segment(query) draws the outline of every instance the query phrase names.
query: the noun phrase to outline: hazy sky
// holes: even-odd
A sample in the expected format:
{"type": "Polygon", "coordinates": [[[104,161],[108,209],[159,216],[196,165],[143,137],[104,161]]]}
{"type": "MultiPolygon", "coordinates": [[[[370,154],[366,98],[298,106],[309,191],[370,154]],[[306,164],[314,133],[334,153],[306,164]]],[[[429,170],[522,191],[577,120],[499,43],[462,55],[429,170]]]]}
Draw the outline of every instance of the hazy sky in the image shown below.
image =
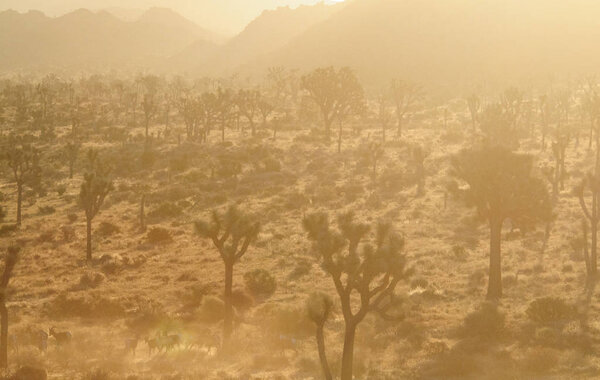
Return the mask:
{"type": "MultiPolygon", "coordinates": [[[[11,9],[22,11],[33,9],[41,10],[49,15],[59,15],[78,8],[98,9],[119,7],[117,8],[132,9],[147,8],[153,6],[170,7],[203,26],[217,32],[230,34],[240,31],[249,22],[264,10],[288,5],[293,6],[304,4],[315,4],[324,0],[0,0],[0,10],[11,9]]],[[[341,0],[327,0],[331,2],[336,2],[341,0]]]]}

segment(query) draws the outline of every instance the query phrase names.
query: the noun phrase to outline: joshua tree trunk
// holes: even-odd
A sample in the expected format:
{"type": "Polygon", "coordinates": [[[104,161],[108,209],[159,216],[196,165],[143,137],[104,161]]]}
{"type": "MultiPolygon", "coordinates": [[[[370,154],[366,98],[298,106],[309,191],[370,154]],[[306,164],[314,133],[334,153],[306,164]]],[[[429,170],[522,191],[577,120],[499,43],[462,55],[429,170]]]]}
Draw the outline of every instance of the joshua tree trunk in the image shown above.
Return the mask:
{"type": "Polygon", "coordinates": [[[325,380],[332,380],[332,376],[330,368],[328,362],[325,349],[324,334],[324,325],[318,325],[316,332],[316,337],[320,362],[322,367],[323,373],[325,380]]]}
{"type": "Polygon", "coordinates": [[[403,125],[402,120],[402,116],[398,116],[397,127],[397,134],[398,138],[401,138],[402,136],[402,129],[403,125]]]}
{"type": "Polygon", "coordinates": [[[0,305],[0,319],[1,317],[0,326],[0,368],[7,368],[8,362],[7,354],[8,350],[7,351],[8,331],[8,312],[4,301],[0,305]]]}
{"type": "Polygon", "coordinates": [[[490,259],[489,276],[487,298],[490,299],[497,299],[501,298],[502,294],[501,265],[501,240],[502,220],[490,220],[490,259]]]}
{"type": "Polygon", "coordinates": [[[87,240],[86,253],[86,259],[88,262],[92,260],[92,220],[90,217],[86,217],[86,236],[87,240]]]}
{"type": "Polygon", "coordinates": [[[356,328],[356,324],[348,320],[345,331],[344,342],[342,361],[341,380],[353,380],[353,363],[354,345],[356,328]]]}
{"type": "Polygon", "coordinates": [[[225,280],[224,303],[224,314],[223,337],[223,347],[227,346],[233,329],[233,308],[231,302],[232,294],[233,272],[233,262],[225,262],[225,280]]]}
{"type": "Polygon", "coordinates": [[[17,220],[16,222],[17,226],[21,226],[22,218],[22,199],[23,187],[22,183],[18,183],[17,186],[17,220]]]}

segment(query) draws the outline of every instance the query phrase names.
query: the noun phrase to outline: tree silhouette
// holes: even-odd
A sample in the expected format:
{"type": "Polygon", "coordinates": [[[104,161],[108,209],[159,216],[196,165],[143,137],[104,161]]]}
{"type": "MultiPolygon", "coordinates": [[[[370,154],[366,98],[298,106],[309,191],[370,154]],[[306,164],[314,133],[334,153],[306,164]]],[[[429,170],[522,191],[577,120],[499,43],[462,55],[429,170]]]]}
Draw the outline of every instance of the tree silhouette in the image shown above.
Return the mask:
{"type": "Polygon", "coordinates": [[[479,217],[489,223],[490,233],[490,265],[487,297],[492,300],[502,297],[501,264],[501,234],[503,222],[509,217],[514,224],[526,229],[532,226],[538,221],[549,221],[552,216],[552,208],[546,186],[542,180],[532,175],[533,165],[533,158],[528,155],[512,153],[508,148],[497,146],[485,146],[462,151],[451,159],[455,176],[466,183],[468,187],[464,194],[464,199],[467,205],[476,208],[479,217]]]}
{"type": "Polygon", "coordinates": [[[7,163],[12,172],[14,180],[17,186],[17,215],[16,224],[20,227],[22,220],[22,208],[23,190],[26,185],[34,187],[39,184],[41,176],[41,170],[39,164],[39,151],[24,137],[11,135],[5,143],[4,150],[2,157],[7,163]]]}
{"type": "Polygon", "coordinates": [[[246,90],[240,89],[236,97],[236,104],[241,114],[247,119],[251,129],[252,136],[255,136],[256,131],[255,122],[255,118],[260,109],[261,97],[261,93],[257,90],[246,90]]]}
{"type": "Polygon", "coordinates": [[[353,71],[349,67],[344,67],[337,70],[333,67],[327,67],[325,68],[318,68],[301,78],[302,86],[307,92],[309,96],[319,108],[324,125],[326,135],[329,137],[332,123],[337,120],[340,124],[339,130],[338,147],[338,151],[340,150],[342,131],[342,123],[344,119],[354,112],[361,112],[364,95],[362,87],[353,71]]]}
{"type": "Polygon", "coordinates": [[[373,242],[364,242],[370,230],[368,225],[356,222],[352,212],[338,215],[337,221],[338,231],[331,229],[327,214],[321,213],[311,214],[304,218],[303,225],[319,256],[324,270],[332,279],[341,302],[341,306],[345,325],[344,345],[342,359],[341,380],[352,380],[354,344],[356,328],[369,312],[376,312],[384,318],[394,318],[392,311],[399,304],[394,292],[398,283],[409,276],[411,271],[407,269],[406,259],[402,252],[404,248],[404,239],[393,231],[391,224],[382,222],[376,224],[373,242]]]}
{"type": "Polygon", "coordinates": [[[102,167],[96,153],[90,150],[88,154],[91,170],[84,174],[84,180],[80,189],[80,202],[81,206],[85,212],[86,220],[86,258],[88,262],[92,260],[92,221],[99,212],[108,193],[113,190],[113,186],[112,181],[108,179],[108,170],[102,167]]]}
{"type": "Polygon", "coordinates": [[[255,241],[260,230],[260,223],[252,217],[239,211],[235,206],[231,206],[225,213],[220,213],[214,210],[209,220],[201,220],[195,222],[195,230],[198,235],[203,238],[210,238],[223,261],[225,268],[225,286],[223,299],[225,307],[223,331],[223,346],[228,345],[233,328],[233,314],[232,295],[234,266],[246,253],[251,243],[255,241]]]}
{"type": "Polygon", "coordinates": [[[415,106],[422,96],[422,90],[420,86],[403,80],[393,79],[390,88],[392,98],[395,106],[395,110],[397,121],[397,133],[398,137],[402,137],[403,124],[405,116],[409,110],[415,106]]]}

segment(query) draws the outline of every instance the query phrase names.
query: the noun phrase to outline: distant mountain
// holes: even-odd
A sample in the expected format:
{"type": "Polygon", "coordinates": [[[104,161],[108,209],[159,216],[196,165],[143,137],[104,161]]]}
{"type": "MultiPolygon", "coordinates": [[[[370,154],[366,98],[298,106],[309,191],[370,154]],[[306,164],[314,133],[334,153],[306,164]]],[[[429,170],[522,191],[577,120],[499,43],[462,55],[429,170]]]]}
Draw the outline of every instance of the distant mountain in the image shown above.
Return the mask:
{"type": "Polygon", "coordinates": [[[438,85],[454,85],[458,83],[490,81],[518,81],[522,84],[535,80],[545,80],[554,75],[575,77],[598,70],[600,63],[600,2],[592,0],[571,0],[567,2],[559,0],[347,0],[345,6],[326,20],[315,24],[274,52],[253,61],[241,62],[237,69],[259,73],[269,66],[280,65],[304,69],[327,65],[346,65],[354,67],[364,80],[373,83],[383,83],[393,77],[407,78],[424,83],[434,83],[438,85]]]}
{"type": "Polygon", "coordinates": [[[12,11],[0,12],[0,71],[38,69],[46,71],[54,69],[91,70],[105,70],[111,68],[128,68],[137,69],[154,66],[167,57],[175,54],[199,39],[215,39],[213,34],[204,30],[172,11],[161,9],[152,9],[146,12],[136,22],[126,22],[105,11],[96,12],[80,9],[60,17],[50,18],[39,12],[20,13],[12,11]]]}
{"type": "Polygon", "coordinates": [[[253,21],[239,34],[217,48],[209,47],[202,43],[198,44],[194,47],[190,47],[183,53],[176,55],[171,61],[176,67],[185,68],[189,71],[215,75],[227,73],[241,64],[255,60],[264,55],[272,52],[283,47],[291,40],[315,25],[326,20],[342,8],[344,4],[330,5],[322,3],[312,6],[303,6],[293,9],[289,7],[280,7],[274,10],[265,11],[253,21]]]}

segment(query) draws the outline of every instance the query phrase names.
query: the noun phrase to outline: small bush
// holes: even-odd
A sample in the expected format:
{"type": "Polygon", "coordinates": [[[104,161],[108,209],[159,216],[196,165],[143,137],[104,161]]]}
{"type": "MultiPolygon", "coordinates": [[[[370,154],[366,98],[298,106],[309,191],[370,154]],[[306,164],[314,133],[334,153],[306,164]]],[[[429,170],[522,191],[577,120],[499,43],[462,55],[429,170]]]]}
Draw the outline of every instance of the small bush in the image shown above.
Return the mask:
{"type": "Polygon", "coordinates": [[[159,219],[174,218],[179,216],[183,213],[182,209],[175,204],[166,202],[168,203],[162,203],[160,206],[148,213],[149,218],[159,219]]]}
{"type": "Polygon", "coordinates": [[[77,221],[78,217],[78,215],[74,213],[69,213],[67,216],[68,219],[70,223],[73,223],[77,221]]]}
{"type": "Polygon", "coordinates": [[[497,306],[489,302],[484,302],[478,310],[468,314],[465,319],[462,331],[462,335],[465,337],[473,337],[496,338],[503,334],[505,327],[505,315],[498,310],[497,306]]]}
{"type": "Polygon", "coordinates": [[[50,215],[56,212],[55,208],[51,206],[39,206],[38,210],[40,215],[50,215]]]}
{"type": "Polygon", "coordinates": [[[527,316],[534,322],[541,324],[552,324],[568,322],[576,317],[576,311],[574,307],[568,304],[562,299],[553,297],[542,297],[531,302],[526,312],[527,316]]]}
{"type": "Polygon", "coordinates": [[[17,226],[12,224],[8,225],[4,225],[0,227],[0,236],[4,236],[16,231],[17,230],[17,226]]]}
{"type": "Polygon", "coordinates": [[[60,196],[64,195],[67,189],[65,185],[58,185],[56,189],[58,195],[60,196]]]}
{"type": "Polygon", "coordinates": [[[103,237],[107,237],[111,236],[120,232],[120,228],[112,223],[104,221],[105,222],[101,222],[97,229],[96,233],[100,236],[103,237]]]}
{"type": "Polygon", "coordinates": [[[2,222],[6,216],[6,211],[1,205],[0,207],[0,222],[2,222]]]}
{"type": "Polygon", "coordinates": [[[170,231],[164,228],[160,227],[153,227],[148,231],[147,235],[147,239],[149,243],[154,244],[163,244],[168,243],[172,241],[172,237],[170,231]]]}
{"type": "Polygon", "coordinates": [[[255,296],[262,297],[269,297],[275,292],[276,288],[276,280],[267,270],[263,269],[257,269],[250,272],[244,273],[244,279],[246,286],[251,293],[255,296]]]}

